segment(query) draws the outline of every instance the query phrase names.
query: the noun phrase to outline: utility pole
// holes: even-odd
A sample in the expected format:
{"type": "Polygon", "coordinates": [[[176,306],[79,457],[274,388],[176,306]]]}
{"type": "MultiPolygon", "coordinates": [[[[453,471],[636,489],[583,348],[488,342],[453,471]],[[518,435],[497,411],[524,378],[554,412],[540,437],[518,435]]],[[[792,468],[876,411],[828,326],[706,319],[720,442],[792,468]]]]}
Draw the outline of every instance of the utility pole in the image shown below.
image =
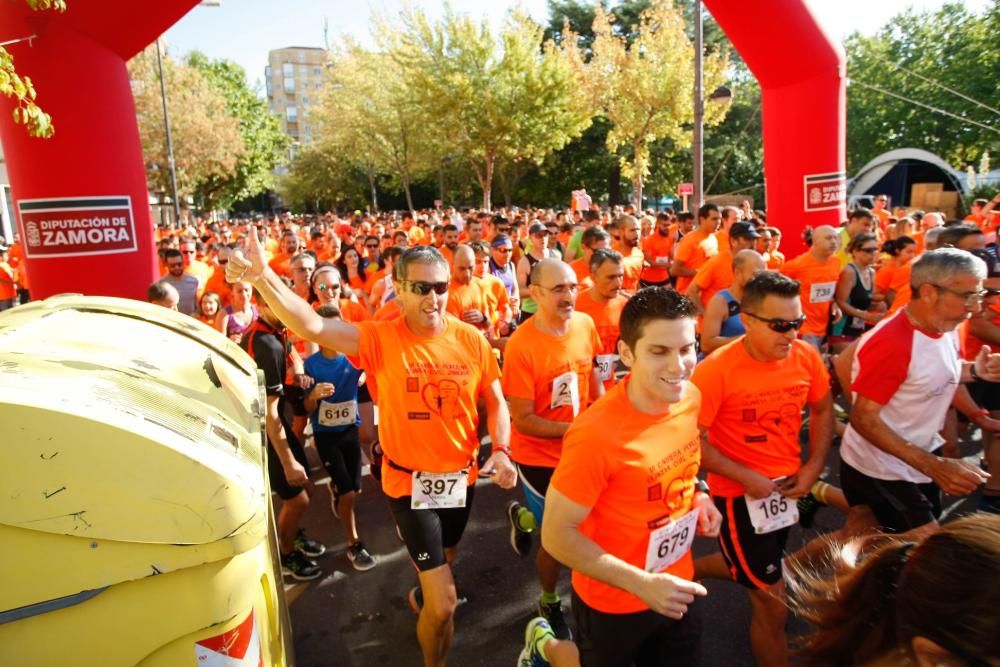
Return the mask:
{"type": "Polygon", "coordinates": [[[693,3],[694,11],[694,108],[693,139],[692,153],[693,157],[693,195],[691,207],[695,209],[701,206],[703,198],[703,134],[704,112],[703,77],[703,13],[701,0],[697,0],[693,3]]]}
{"type": "Polygon", "coordinates": [[[175,161],[170,126],[165,85],[165,80],[163,72],[160,38],[156,38],[156,50],[161,92],[165,130],[166,143],[168,155],[168,161],[171,183],[171,191],[174,214],[174,226],[180,226],[180,210],[177,187],[175,161]]]}

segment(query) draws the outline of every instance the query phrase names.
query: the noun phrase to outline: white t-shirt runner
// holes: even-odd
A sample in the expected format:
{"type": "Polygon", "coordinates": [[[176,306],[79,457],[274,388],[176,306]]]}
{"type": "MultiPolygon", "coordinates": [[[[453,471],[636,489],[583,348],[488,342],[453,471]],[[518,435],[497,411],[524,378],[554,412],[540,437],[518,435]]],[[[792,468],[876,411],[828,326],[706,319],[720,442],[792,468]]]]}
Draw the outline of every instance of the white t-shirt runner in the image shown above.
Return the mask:
{"type": "MultiPolygon", "coordinates": [[[[903,309],[882,321],[867,335],[860,339],[853,362],[851,389],[855,397],[860,395],[885,406],[879,415],[889,428],[914,445],[929,452],[941,446],[943,440],[938,432],[943,426],[946,414],[960,382],[962,364],[959,353],[958,335],[955,331],[939,334],[917,329],[909,320],[903,309]]],[[[843,439],[841,454],[844,461],[867,476],[883,480],[925,483],[931,479],[899,459],[874,446],[849,425],[843,439]]]]}

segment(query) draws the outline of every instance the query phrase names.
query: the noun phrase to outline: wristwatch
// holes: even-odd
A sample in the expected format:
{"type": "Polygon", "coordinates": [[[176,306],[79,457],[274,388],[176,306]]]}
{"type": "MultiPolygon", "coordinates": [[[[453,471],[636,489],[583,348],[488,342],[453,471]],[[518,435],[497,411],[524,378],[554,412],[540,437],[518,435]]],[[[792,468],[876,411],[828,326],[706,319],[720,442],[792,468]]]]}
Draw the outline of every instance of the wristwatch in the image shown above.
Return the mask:
{"type": "Polygon", "coordinates": [[[710,487],[705,480],[697,479],[695,485],[695,491],[703,493],[707,495],[711,495],[710,487]]]}

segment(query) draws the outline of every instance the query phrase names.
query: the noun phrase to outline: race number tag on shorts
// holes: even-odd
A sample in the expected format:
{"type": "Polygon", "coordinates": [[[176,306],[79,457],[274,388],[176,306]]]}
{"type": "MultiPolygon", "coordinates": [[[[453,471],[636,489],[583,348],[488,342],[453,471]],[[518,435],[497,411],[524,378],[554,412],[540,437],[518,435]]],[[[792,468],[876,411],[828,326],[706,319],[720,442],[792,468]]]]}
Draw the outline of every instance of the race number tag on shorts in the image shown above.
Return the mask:
{"type": "Polygon", "coordinates": [[[619,356],[615,354],[607,354],[603,355],[597,355],[596,362],[600,381],[604,382],[610,380],[614,377],[614,373],[619,356]]]}
{"type": "Polygon", "coordinates": [[[867,321],[862,318],[856,317],[852,317],[850,321],[850,327],[856,329],[863,329],[868,325],[867,321]]]}
{"type": "Polygon", "coordinates": [[[836,285],[835,281],[826,283],[816,283],[811,286],[810,291],[810,303],[825,303],[833,301],[836,285]]]}
{"type": "Polygon", "coordinates": [[[695,508],[678,521],[674,521],[651,532],[647,549],[645,571],[650,572],[658,572],[664,570],[684,556],[690,549],[693,543],[696,531],[699,514],[699,509],[695,508]]]}
{"type": "Polygon", "coordinates": [[[799,513],[796,501],[782,496],[779,492],[775,492],[765,498],[752,498],[746,494],[745,498],[750,520],[757,534],[764,534],[773,532],[797,523],[799,519],[799,513]]]}
{"type": "Polygon", "coordinates": [[[564,406],[568,406],[572,408],[574,417],[579,414],[580,403],[578,374],[574,371],[569,371],[554,378],[552,386],[552,395],[550,407],[553,409],[564,406]]]}
{"type": "Polygon", "coordinates": [[[658,256],[654,258],[656,263],[658,264],[663,263],[669,263],[670,257],[671,256],[658,256]]]}
{"type": "Polygon", "coordinates": [[[465,507],[467,494],[467,472],[443,473],[413,472],[411,488],[411,509],[434,509],[457,508],[465,507]]]}
{"type": "Polygon", "coordinates": [[[337,426],[354,425],[356,421],[356,401],[348,401],[336,403],[321,401],[318,410],[318,421],[321,426],[330,427],[337,426]]]}

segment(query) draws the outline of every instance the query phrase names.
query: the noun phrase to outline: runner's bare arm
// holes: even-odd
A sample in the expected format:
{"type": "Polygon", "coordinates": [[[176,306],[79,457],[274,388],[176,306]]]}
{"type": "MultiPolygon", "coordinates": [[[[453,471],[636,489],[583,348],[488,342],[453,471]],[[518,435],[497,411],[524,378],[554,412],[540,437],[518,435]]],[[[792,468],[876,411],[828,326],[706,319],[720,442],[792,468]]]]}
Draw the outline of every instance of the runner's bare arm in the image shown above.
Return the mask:
{"type": "Polygon", "coordinates": [[[669,269],[670,274],[675,277],[682,276],[693,276],[698,272],[694,269],[687,267],[684,262],[675,258],[669,269]]]}
{"type": "Polygon", "coordinates": [[[303,486],[308,482],[307,472],[295,458],[289,446],[285,430],[279,415],[279,397],[275,395],[267,395],[266,400],[265,430],[282,466],[287,481],[292,485],[303,486]]]}
{"type": "Polygon", "coordinates": [[[701,428],[701,469],[714,473],[735,481],[745,487],[748,494],[755,498],[764,498],[777,490],[777,486],[770,478],[737,463],[723,454],[710,442],[707,429],[701,428]]]}
{"type": "Polygon", "coordinates": [[[509,489],[516,485],[517,473],[507,454],[503,450],[509,449],[510,437],[510,416],[507,405],[502,394],[500,380],[494,380],[484,389],[483,396],[487,411],[488,429],[493,444],[493,453],[484,465],[484,470],[493,470],[497,473],[492,481],[502,488],[509,489]]]}
{"type": "Polygon", "coordinates": [[[694,595],[704,595],[708,592],[701,585],[664,573],[648,573],[606,552],[602,547],[580,532],[579,527],[592,510],[565,497],[555,486],[550,485],[546,498],[546,510],[543,520],[541,540],[544,548],[557,560],[575,571],[636,595],[658,613],[674,618],[680,618],[694,599],[694,595]]]}
{"type": "MultiPolygon", "coordinates": [[[[589,384],[589,392],[591,401],[596,400],[605,394],[605,390],[604,384],[601,380],[600,375],[600,370],[595,361],[595,364],[591,372],[591,376],[589,384]]],[[[614,371],[612,367],[612,376],[614,371]]]]}
{"type": "Polygon", "coordinates": [[[696,281],[692,281],[688,288],[686,295],[694,304],[699,314],[703,314],[705,310],[705,307],[703,303],[702,296],[703,291],[696,281]]]}
{"type": "Polygon", "coordinates": [[[702,324],[702,351],[708,354],[738,337],[725,337],[721,335],[722,325],[728,314],[728,308],[722,296],[717,294],[712,296],[706,307],[702,324]]]}
{"type": "Polygon", "coordinates": [[[546,419],[534,414],[534,400],[515,397],[507,397],[513,423],[521,434],[535,437],[546,438],[562,438],[571,424],[546,419]]]}
{"type": "Polygon", "coordinates": [[[809,492],[823,470],[831,444],[834,428],[834,414],[832,393],[828,391],[825,395],[817,401],[809,404],[810,417],[809,426],[810,452],[808,460],[795,475],[795,484],[785,489],[781,492],[787,497],[796,499],[805,495],[809,492]]]}
{"type": "Polygon", "coordinates": [[[293,292],[267,264],[264,249],[255,230],[251,229],[249,235],[249,244],[245,256],[238,248],[232,254],[226,268],[226,278],[231,284],[243,280],[250,281],[263,297],[268,306],[282,323],[300,337],[349,355],[357,354],[360,341],[360,332],[354,325],[337,320],[322,318],[315,313],[310,305],[293,292]]]}
{"type": "Polygon", "coordinates": [[[945,493],[952,495],[967,495],[971,493],[988,478],[988,474],[960,459],[943,459],[910,443],[904,438],[893,430],[881,419],[880,412],[884,406],[871,399],[859,394],[851,410],[850,419],[851,426],[867,441],[933,479],[945,493]]]}

